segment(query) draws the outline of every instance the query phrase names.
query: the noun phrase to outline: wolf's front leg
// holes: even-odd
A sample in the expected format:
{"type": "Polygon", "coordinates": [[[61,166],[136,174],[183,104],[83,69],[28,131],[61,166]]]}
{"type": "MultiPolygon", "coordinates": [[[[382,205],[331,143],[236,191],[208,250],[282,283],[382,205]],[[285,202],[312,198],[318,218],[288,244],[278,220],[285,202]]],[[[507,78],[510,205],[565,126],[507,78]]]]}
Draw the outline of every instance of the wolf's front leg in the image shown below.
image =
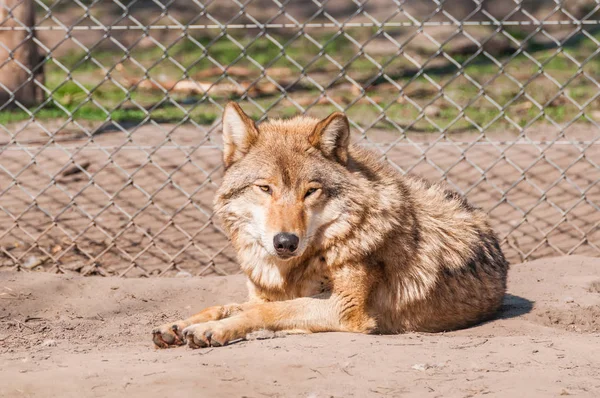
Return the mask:
{"type": "Polygon", "coordinates": [[[327,298],[302,298],[278,302],[260,303],[245,311],[228,318],[189,326],[183,330],[183,335],[187,340],[190,347],[195,348],[213,346],[221,346],[233,341],[245,338],[248,333],[263,329],[274,331],[287,330],[304,330],[308,332],[327,332],[340,331],[347,332],[368,333],[374,330],[376,326],[374,318],[368,315],[363,301],[350,295],[333,295],[327,298]]]}
{"type": "Polygon", "coordinates": [[[232,304],[221,306],[215,306],[207,308],[200,312],[186,319],[168,323],[155,328],[152,332],[154,345],[159,348],[166,348],[185,344],[185,340],[182,332],[188,326],[200,323],[220,320],[237,314],[252,306],[252,303],[246,303],[242,304],[232,304]]]}

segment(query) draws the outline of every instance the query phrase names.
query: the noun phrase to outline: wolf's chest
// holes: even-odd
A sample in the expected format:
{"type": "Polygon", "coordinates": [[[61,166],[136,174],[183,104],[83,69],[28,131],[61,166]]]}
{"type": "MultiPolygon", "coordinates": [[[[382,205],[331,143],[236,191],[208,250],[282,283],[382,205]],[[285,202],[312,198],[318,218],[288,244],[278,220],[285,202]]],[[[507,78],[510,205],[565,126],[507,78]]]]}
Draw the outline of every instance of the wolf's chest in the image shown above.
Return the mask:
{"type": "Polygon", "coordinates": [[[323,277],[306,280],[302,282],[304,283],[299,284],[296,294],[297,297],[310,297],[329,292],[331,289],[330,284],[328,279],[323,277]]]}
{"type": "Polygon", "coordinates": [[[289,264],[289,268],[282,270],[281,264],[277,265],[267,262],[262,262],[244,270],[255,286],[259,294],[264,298],[275,301],[286,300],[302,297],[308,297],[326,293],[331,290],[331,279],[325,266],[318,258],[306,264],[301,264],[297,265],[289,264]]]}
{"type": "Polygon", "coordinates": [[[296,297],[309,297],[325,293],[331,290],[329,271],[322,260],[314,259],[303,268],[299,267],[291,270],[286,277],[286,282],[287,290],[296,297]]]}

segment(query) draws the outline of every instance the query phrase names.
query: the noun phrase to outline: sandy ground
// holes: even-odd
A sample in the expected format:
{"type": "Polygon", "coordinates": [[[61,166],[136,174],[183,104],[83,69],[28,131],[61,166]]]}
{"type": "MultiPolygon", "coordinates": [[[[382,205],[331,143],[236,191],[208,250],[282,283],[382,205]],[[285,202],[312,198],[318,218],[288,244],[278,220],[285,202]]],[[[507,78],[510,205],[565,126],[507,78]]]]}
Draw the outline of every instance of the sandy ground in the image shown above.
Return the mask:
{"type": "Polygon", "coordinates": [[[41,273],[0,272],[0,397],[98,396],[158,397],[171,396],[276,397],[452,396],[551,396],[570,395],[587,397],[600,396],[600,380],[597,376],[600,368],[600,259],[572,256],[546,259],[511,266],[509,292],[499,319],[470,329],[442,334],[410,334],[391,336],[370,336],[338,333],[292,336],[272,339],[247,341],[220,348],[194,350],[184,347],[155,351],[149,338],[152,327],[210,305],[244,299],[243,277],[119,279],[115,278],[89,278],[41,273]]]}

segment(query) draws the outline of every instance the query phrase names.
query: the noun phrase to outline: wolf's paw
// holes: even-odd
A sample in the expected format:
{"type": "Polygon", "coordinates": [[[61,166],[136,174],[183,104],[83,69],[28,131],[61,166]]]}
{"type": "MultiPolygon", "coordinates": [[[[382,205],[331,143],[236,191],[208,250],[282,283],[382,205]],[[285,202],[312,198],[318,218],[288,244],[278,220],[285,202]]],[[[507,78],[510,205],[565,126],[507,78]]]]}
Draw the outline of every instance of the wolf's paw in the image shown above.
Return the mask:
{"type": "Polygon", "coordinates": [[[204,323],[191,325],[183,330],[183,337],[187,340],[188,346],[192,348],[215,347],[223,346],[235,340],[240,340],[243,336],[239,336],[236,332],[234,328],[229,328],[223,321],[211,321],[204,323]]]}
{"type": "Polygon", "coordinates": [[[183,335],[183,331],[186,325],[183,321],[178,321],[165,324],[156,328],[152,330],[153,337],[153,341],[156,347],[161,348],[166,348],[184,345],[185,344],[185,340],[183,335]]]}

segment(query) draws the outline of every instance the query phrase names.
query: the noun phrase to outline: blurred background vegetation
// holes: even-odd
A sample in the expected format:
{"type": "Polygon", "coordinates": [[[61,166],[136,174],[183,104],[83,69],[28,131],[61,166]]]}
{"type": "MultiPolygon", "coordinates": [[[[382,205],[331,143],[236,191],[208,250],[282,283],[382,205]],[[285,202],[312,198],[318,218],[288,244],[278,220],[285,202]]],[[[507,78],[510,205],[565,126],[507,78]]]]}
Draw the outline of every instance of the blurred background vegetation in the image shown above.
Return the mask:
{"type": "Polygon", "coordinates": [[[3,108],[0,112],[0,124],[49,119],[84,120],[99,125],[110,121],[135,124],[148,122],[212,124],[217,118],[226,99],[250,98],[247,110],[258,119],[264,114],[289,116],[307,109],[318,116],[342,108],[359,127],[405,128],[417,131],[462,131],[527,125],[549,119],[558,123],[599,120],[600,34],[596,24],[574,24],[573,18],[592,21],[598,17],[596,1],[572,1],[559,11],[553,1],[525,1],[519,9],[513,2],[492,2],[478,9],[472,0],[446,1],[440,9],[432,2],[406,1],[399,7],[380,0],[367,2],[363,11],[345,1],[330,1],[322,11],[311,1],[291,2],[283,11],[272,1],[249,1],[243,13],[235,1],[201,2],[174,1],[164,6],[152,1],[125,2],[44,0],[35,5],[41,54],[45,55],[46,101],[27,110],[3,108]],[[297,22],[331,23],[330,17],[347,22],[348,26],[249,28],[238,27],[218,28],[218,24],[293,24],[297,22]],[[390,24],[383,28],[356,25],[374,21],[370,17],[390,24]],[[91,27],[65,33],[65,29],[47,28],[61,26],[91,27]],[[411,16],[430,25],[409,27],[411,16]],[[131,29],[105,30],[100,26],[127,26],[131,29]],[[459,30],[452,18],[468,21],[459,30]],[[543,26],[531,24],[532,18],[547,21],[543,26]],[[492,23],[494,19],[512,22],[502,26],[492,23]],[[139,26],[164,26],[144,30],[139,26]],[[177,26],[193,25],[188,30],[177,26]]]}

